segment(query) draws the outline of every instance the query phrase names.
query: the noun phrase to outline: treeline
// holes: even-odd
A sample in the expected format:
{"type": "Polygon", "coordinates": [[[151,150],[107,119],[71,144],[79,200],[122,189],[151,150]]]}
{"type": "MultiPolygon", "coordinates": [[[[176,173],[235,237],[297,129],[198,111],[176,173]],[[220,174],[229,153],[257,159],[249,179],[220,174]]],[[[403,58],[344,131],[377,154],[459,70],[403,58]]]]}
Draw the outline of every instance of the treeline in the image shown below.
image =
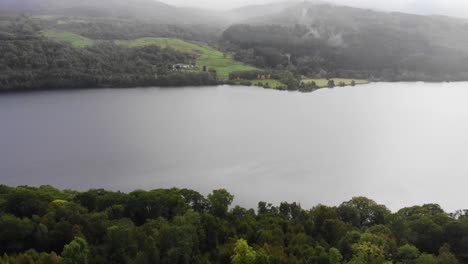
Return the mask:
{"type": "Polygon", "coordinates": [[[361,30],[345,29],[334,25],[330,19],[330,24],[315,24],[310,27],[302,25],[234,25],[230,27],[223,33],[224,47],[229,51],[235,53],[235,58],[243,62],[260,67],[273,68],[282,68],[287,67],[295,73],[318,78],[330,78],[335,77],[391,81],[421,81],[468,80],[468,68],[465,62],[468,57],[468,53],[447,47],[431,45],[430,41],[424,36],[420,34],[410,34],[403,29],[396,28],[392,25],[378,24],[365,24],[361,30]]]}
{"type": "Polygon", "coordinates": [[[0,81],[0,90],[25,90],[36,89],[114,87],[159,86],[208,85],[217,83],[216,75],[212,73],[184,73],[172,71],[172,65],[179,63],[188,63],[195,59],[192,55],[181,53],[169,48],[163,49],[156,46],[151,46],[136,48],[128,48],[104,41],[87,48],[77,48],[48,40],[40,35],[40,28],[28,18],[20,17],[13,20],[7,19],[0,24],[0,81]]]}
{"type": "Polygon", "coordinates": [[[0,263],[171,263],[234,263],[272,264],[301,263],[334,264],[340,263],[357,264],[405,263],[410,264],[452,264],[468,262],[468,215],[466,211],[448,214],[435,204],[404,208],[395,213],[390,212],[386,207],[364,197],[357,197],[336,207],[319,205],[306,210],[296,203],[282,203],[277,206],[260,201],[256,210],[231,205],[234,198],[227,190],[216,190],[206,196],[189,189],[161,189],[149,191],[138,190],[130,193],[114,192],[100,189],[78,192],[69,190],[61,191],[50,186],[34,187],[14,187],[0,186],[0,263]]]}
{"type": "MultiPolygon", "coordinates": [[[[277,69],[265,70],[247,71],[243,71],[231,72],[229,75],[229,81],[226,82],[226,84],[235,84],[237,83],[241,85],[250,86],[252,85],[252,80],[257,80],[262,81],[259,86],[266,88],[271,88],[268,83],[268,80],[276,80],[280,81],[283,85],[275,88],[275,89],[282,90],[296,91],[307,92],[311,92],[319,89],[315,82],[306,83],[302,82],[302,76],[299,75],[290,70],[290,67],[284,68],[278,67],[277,69]]],[[[328,86],[332,89],[335,85],[332,79],[333,84],[328,86]]]]}
{"type": "MultiPolygon", "coordinates": [[[[271,80],[279,80],[283,85],[274,88],[279,90],[283,90],[307,92],[312,92],[316,90],[325,87],[320,87],[313,81],[309,82],[305,82],[302,80],[302,76],[295,74],[287,69],[273,69],[269,70],[265,70],[243,71],[231,72],[229,75],[229,81],[224,83],[232,85],[237,84],[246,86],[250,86],[254,84],[251,82],[255,80],[259,81],[256,85],[266,88],[270,88],[268,81],[271,80]]],[[[341,81],[337,83],[332,79],[329,79],[326,87],[331,88],[338,86],[342,87],[347,86],[345,82],[341,81]]],[[[355,87],[356,81],[351,79],[350,85],[355,87]]]]}

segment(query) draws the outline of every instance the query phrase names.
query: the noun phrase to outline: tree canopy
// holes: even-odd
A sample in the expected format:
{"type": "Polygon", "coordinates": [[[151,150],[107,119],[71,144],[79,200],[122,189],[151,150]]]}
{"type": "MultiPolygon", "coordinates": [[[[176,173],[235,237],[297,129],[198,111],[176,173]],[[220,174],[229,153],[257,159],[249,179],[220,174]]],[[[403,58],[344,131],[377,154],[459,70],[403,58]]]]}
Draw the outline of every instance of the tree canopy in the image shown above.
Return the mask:
{"type": "Polygon", "coordinates": [[[233,206],[234,196],[224,189],[216,190],[206,196],[189,189],[175,189],[137,190],[127,193],[97,189],[81,192],[67,190],[61,191],[50,186],[32,187],[16,187],[0,186],[0,263],[205,263],[227,263],[280,264],[313,263],[322,264],[355,263],[448,264],[468,262],[468,216],[462,211],[449,215],[436,204],[408,207],[393,213],[383,205],[364,197],[356,197],[337,206],[318,205],[310,209],[304,209],[297,203],[282,202],[279,206],[260,201],[256,210],[233,206]]]}

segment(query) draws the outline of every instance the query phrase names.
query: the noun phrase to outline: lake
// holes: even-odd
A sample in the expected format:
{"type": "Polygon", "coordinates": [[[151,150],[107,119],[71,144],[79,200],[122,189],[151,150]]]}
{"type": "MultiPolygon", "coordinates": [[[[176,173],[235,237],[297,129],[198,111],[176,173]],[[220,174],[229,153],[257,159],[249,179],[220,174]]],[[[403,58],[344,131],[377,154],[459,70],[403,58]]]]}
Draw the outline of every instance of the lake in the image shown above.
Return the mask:
{"type": "Polygon", "coordinates": [[[337,205],[356,196],[366,196],[395,210],[407,206],[428,203],[438,203],[449,212],[468,207],[466,188],[468,182],[468,83],[374,83],[368,85],[321,90],[311,93],[285,92],[249,87],[225,86],[214,87],[161,89],[116,89],[38,92],[0,95],[0,184],[37,186],[48,184],[61,188],[84,190],[90,188],[102,188],[125,191],[174,187],[193,189],[207,195],[212,189],[226,188],[236,197],[234,203],[254,208],[259,200],[277,204],[282,201],[300,202],[305,209],[318,204],[337,205]]]}

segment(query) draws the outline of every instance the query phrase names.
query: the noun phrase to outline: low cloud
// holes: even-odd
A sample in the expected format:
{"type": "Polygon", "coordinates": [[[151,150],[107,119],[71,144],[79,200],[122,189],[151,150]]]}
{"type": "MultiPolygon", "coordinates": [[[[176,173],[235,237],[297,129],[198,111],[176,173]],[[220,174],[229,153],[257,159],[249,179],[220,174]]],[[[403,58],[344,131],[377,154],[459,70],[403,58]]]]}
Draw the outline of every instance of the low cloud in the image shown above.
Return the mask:
{"type": "Polygon", "coordinates": [[[343,5],[375,9],[386,11],[394,11],[426,15],[441,15],[454,16],[468,18],[468,1],[462,0],[394,0],[390,1],[386,0],[327,0],[327,1],[343,5]]]}
{"type": "MultiPolygon", "coordinates": [[[[409,13],[428,15],[435,14],[468,18],[468,1],[464,0],[394,0],[390,1],[386,0],[324,0],[337,4],[365,8],[376,9],[384,11],[395,11],[409,13]]],[[[169,4],[180,6],[187,6],[222,10],[224,10],[247,5],[256,4],[264,4],[274,2],[276,2],[271,0],[231,0],[227,1],[219,0],[200,0],[196,1],[192,0],[161,0],[169,4]]]]}

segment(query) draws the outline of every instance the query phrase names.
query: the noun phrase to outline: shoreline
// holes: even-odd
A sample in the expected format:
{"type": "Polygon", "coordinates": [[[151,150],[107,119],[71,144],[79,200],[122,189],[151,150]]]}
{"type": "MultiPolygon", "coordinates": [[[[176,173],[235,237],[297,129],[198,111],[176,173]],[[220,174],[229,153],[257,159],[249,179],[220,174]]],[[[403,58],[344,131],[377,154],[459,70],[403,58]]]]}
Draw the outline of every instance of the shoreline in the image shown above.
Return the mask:
{"type": "Polygon", "coordinates": [[[334,87],[320,86],[310,91],[302,91],[298,88],[299,89],[280,89],[272,87],[268,88],[261,86],[254,85],[230,84],[221,83],[212,85],[211,84],[203,85],[195,85],[173,86],[140,86],[118,87],[91,87],[69,88],[49,88],[27,89],[12,89],[0,90],[0,96],[6,94],[16,94],[29,93],[42,92],[65,91],[74,91],[97,90],[117,90],[140,89],[150,89],[154,88],[167,89],[180,89],[192,87],[194,88],[201,87],[233,86],[240,86],[247,87],[260,88],[270,90],[285,91],[306,93],[310,93],[318,90],[325,89],[330,89],[348,87],[354,87],[372,84],[375,83],[459,83],[468,82],[468,80],[466,81],[401,81],[368,81],[365,83],[358,83],[354,86],[350,85],[341,86],[336,84],[334,87]]]}

